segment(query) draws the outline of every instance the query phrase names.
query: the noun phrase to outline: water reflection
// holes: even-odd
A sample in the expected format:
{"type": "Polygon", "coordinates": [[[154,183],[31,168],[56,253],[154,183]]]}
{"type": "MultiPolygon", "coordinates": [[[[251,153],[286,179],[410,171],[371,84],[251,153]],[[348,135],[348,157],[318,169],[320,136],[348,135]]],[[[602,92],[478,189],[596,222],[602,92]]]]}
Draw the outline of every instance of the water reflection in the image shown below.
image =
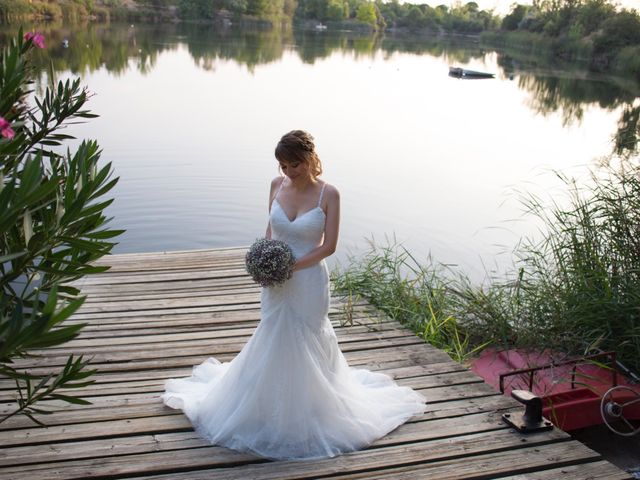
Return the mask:
{"type": "Polygon", "coordinates": [[[622,85],[623,79],[593,76],[579,70],[560,71],[553,65],[536,63],[521,64],[509,55],[498,55],[498,63],[507,77],[513,78],[517,76],[518,86],[531,94],[528,106],[537,113],[544,116],[557,113],[561,114],[563,126],[580,123],[587,108],[595,106],[608,110],[623,109],[613,141],[613,153],[623,156],[630,156],[637,152],[640,133],[640,119],[638,107],[633,104],[640,95],[640,85],[630,80],[622,85]]]}
{"type": "MultiPolygon", "coordinates": [[[[47,45],[46,50],[34,52],[36,67],[42,82],[51,61],[56,72],[68,71],[78,75],[104,68],[113,75],[124,75],[130,68],[145,74],[153,70],[158,54],[185,44],[197,67],[214,72],[220,60],[232,60],[252,72],[256,66],[278,61],[287,50],[294,51],[303,62],[310,64],[328,57],[337,51],[351,54],[356,58],[381,53],[387,58],[397,52],[440,57],[452,64],[463,65],[477,59],[483,59],[488,53],[478,43],[454,41],[425,37],[371,35],[355,32],[331,33],[292,29],[289,25],[278,28],[216,28],[206,25],[180,24],[146,25],[112,25],[89,24],[74,27],[54,23],[36,27],[46,35],[47,45]],[[66,40],[70,48],[62,46],[66,40]]],[[[504,77],[517,78],[518,87],[530,93],[528,106],[541,116],[560,112],[564,126],[581,122],[586,108],[593,105],[609,110],[623,108],[614,137],[614,152],[620,155],[629,155],[637,151],[640,128],[640,115],[634,101],[638,97],[640,88],[632,82],[622,85],[609,78],[592,78],[583,71],[557,71],[553,65],[544,65],[544,58],[522,63],[511,56],[497,52],[497,62],[504,77]]],[[[17,32],[17,28],[5,28],[1,35],[3,41],[17,32]]]]}
{"type": "Polygon", "coordinates": [[[615,145],[614,150],[616,154],[625,157],[629,157],[639,152],[640,138],[640,105],[626,105],[622,113],[614,140],[615,145]]]}
{"type": "MultiPolygon", "coordinates": [[[[82,26],[68,27],[57,24],[47,24],[43,26],[31,27],[43,32],[47,40],[45,50],[34,52],[36,68],[45,72],[52,60],[55,71],[67,71],[80,75],[102,68],[113,74],[122,74],[132,67],[145,74],[152,69],[159,53],[177,48],[178,44],[185,44],[195,63],[206,70],[214,70],[217,60],[231,60],[250,69],[279,60],[287,50],[294,50],[303,62],[311,64],[328,57],[337,51],[351,54],[356,58],[373,56],[381,52],[387,57],[397,52],[440,57],[452,63],[467,63],[474,59],[480,59],[488,52],[475,43],[447,40],[430,37],[386,36],[345,31],[329,33],[306,30],[295,30],[290,27],[274,28],[217,28],[206,25],[181,24],[155,25],[109,25],[89,24],[82,26]],[[65,39],[70,43],[68,48],[62,47],[65,39]]],[[[4,42],[17,33],[17,28],[4,27],[0,34],[0,41],[4,42]]]]}
{"type": "Polygon", "coordinates": [[[218,29],[205,25],[180,25],[176,30],[177,38],[186,44],[189,52],[198,66],[206,70],[215,70],[216,64],[219,60],[231,60],[246,67],[251,71],[258,65],[268,64],[281,58],[287,45],[292,42],[292,32],[290,28],[258,29],[254,28],[238,29],[218,29]]]}

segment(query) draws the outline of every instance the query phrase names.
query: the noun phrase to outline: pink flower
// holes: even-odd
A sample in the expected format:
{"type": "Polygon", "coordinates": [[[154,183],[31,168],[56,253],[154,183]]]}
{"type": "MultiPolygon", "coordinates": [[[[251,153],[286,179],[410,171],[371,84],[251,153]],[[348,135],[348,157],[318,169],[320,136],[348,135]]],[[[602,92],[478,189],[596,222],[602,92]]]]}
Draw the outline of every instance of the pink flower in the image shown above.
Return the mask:
{"type": "Polygon", "coordinates": [[[10,127],[7,126],[1,130],[0,129],[0,133],[4,138],[11,139],[15,136],[15,134],[14,130],[10,127]]]}
{"type": "Polygon", "coordinates": [[[25,41],[32,40],[32,41],[37,47],[42,48],[40,49],[45,48],[44,39],[44,35],[38,32],[26,32],[24,35],[24,39],[25,41]]]}
{"type": "Polygon", "coordinates": [[[5,119],[2,117],[0,117],[0,135],[5,138],[10,139],[12,139],[15,135],[15,134],[14,130],[10,127],[10,123],[5,119]]]}

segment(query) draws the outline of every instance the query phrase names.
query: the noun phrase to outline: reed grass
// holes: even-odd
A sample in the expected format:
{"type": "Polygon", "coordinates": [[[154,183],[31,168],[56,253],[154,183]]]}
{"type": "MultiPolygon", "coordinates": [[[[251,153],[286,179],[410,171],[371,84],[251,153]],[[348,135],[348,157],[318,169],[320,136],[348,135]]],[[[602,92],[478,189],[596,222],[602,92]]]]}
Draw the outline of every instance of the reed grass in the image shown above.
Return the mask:
{"type": "Polygon", "coordinates": [[[437,266],[431,261],[421,266],[402,245],[392,243],[382,246],[371,243],[370,249],[359,258],[353,258],[346,269],[334,271],[332,277],[337,292],[360,296],[410,328],[427,341],[451,354],[454,359],[461,361],[490,344],[506,348],[518,347],[539,349],[550,348],[569,354],[586,354],[600,349],[617,351],[619,359],[631,369],[640,370],[640,169],[637,159],[623,161],[594,171],[590,187],[580,187],[570,179],[560,176],[565,183],[568,196],[567,207],[556,203],[551,205],[531,195],[521,200],[529,213],[543,221],[541,241],[523,240],[515,253],[517,258],[513,271],[503,278],[484,285],[476,285],[461,272],[437,266]]]}
{"type": "Polygon", "coordinates": [[[380,246],[371,241],[369,250],[358,259],[352,259],[348,268],[342,270],[337,269],[332,272],[332,279],[335,291],[348,297],[351,303],[355,303],[361,297],[366,299],[373,305],[412,330],[424,340],[445,351],[457,361],[464,361],[474,350],[471,346],[471,336],[461,329],[455,317],[450,314],[451,309],[448,282],[442,273],[442,269],[430,262],[425,265],[421,264],[403,247],[395,243],[380,246]]]}

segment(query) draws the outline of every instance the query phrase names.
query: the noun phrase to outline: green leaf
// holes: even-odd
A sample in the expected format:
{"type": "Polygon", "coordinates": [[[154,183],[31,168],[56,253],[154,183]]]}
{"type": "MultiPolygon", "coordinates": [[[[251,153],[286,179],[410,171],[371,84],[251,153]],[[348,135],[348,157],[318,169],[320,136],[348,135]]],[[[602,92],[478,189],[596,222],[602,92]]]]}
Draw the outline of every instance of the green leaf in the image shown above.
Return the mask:
{"type": "Polygon", "coordinates": [[[62,400],[69,403],[81,405],[89,405],[93,403],[91,402],[81,398],[66,395],[60,394],[50,394],[49,398],[58,400],[62,400]]]}
{"type": "Polygon", "coordinates": [[[25,251],[20,251],[22,252],[18,252],[1,256],[0,257],[0,263],[4,263],[21,257],[27,254],[29,252],[25,251]]]}

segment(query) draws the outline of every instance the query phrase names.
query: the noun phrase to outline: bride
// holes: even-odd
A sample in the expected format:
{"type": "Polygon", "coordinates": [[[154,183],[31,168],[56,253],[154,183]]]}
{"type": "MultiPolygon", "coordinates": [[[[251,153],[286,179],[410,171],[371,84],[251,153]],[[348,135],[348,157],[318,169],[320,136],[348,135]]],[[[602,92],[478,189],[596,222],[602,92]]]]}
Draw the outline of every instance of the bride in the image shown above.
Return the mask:
{"type": "Polygon", "coordinates": [[[328,270],[324,259],[335,251],[338,239],[340,202],[338,189],[319,179],[322,169],[311,135],[304,131],[296,130],[283,135],[274,152],[283,175],[272,180],[269,201],[269,221],[265,237],[283,240],[290,245],[297,260],[292,277],[281,285],[263,288],[261,295],[261,321],[246,345],[231,362],[221,363],[212,357],[194,368],[191,377],[167,380],[162,398],[166,406],[183,410],[198,433],[212,443],[273,459],[298,459],[330,457],[346,452],[361,449],[424,410],[426,398],[408,387],[399,387],[388,375],[349,367],[340,349],[328,315],[330,291],[328,270]]]}

